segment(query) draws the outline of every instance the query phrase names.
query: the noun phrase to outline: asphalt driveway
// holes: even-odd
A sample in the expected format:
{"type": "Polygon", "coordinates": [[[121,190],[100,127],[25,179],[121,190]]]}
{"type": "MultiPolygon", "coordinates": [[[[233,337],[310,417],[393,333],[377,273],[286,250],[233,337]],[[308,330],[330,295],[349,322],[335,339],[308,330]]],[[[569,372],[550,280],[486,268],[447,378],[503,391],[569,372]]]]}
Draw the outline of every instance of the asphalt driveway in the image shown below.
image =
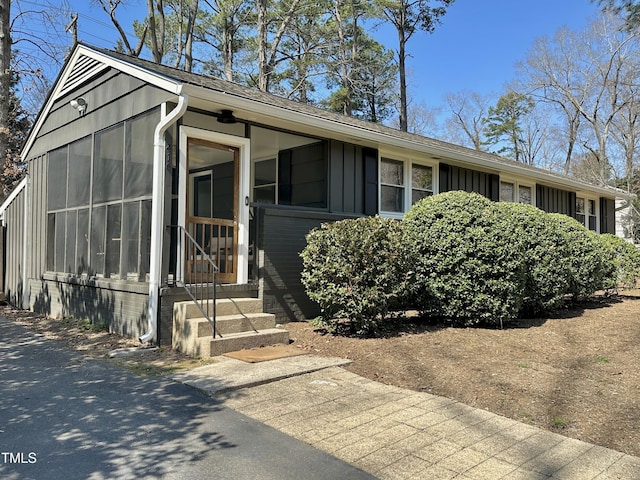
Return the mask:
{"type": "Polygon", "coordinates": [[[108,478],[227,479],[298,479],[375,478],[350,465],[223,406],[189,387],[160,378],[141,378],[105,363],[90,359],[0,317],[0,479],[104,479],[108,478]]]}

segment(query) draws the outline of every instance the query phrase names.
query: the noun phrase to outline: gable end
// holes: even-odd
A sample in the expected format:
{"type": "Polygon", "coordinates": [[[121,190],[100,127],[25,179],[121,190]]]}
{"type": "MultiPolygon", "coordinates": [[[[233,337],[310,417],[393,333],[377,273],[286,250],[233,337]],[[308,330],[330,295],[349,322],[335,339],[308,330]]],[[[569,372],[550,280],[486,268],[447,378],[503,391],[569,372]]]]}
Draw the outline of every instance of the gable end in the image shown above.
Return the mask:
{"type": "Polygon", "coordinates": [[[57,97],[62,96],[78,87],[100,73],[109,66],[95,59],[85,55],[80,55],[73,68],[67,77],[62,87],[58,93],[57,97]]]}

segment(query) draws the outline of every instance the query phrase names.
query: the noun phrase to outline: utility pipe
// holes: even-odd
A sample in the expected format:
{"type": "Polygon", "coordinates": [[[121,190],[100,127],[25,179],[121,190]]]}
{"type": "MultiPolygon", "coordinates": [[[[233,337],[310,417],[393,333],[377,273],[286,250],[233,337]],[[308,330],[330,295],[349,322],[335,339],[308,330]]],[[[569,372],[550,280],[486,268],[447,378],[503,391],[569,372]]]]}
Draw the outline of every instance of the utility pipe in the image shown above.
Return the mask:
{"type": "Polygon", "coordinates": [[[186,111],[188,103],[188,95],[179,92],[178,104],[168,115],[161,119],[156,128],[154,134],[153,177],[150,254],[148,318],[148,326],[147,333],[139,337],[140,342],[145,343],[154,339],[157,331],[157,319],[162,256],[164,216],[165,158],[166,144],[164,135],[167,129],[177,121],[186,111]]]}

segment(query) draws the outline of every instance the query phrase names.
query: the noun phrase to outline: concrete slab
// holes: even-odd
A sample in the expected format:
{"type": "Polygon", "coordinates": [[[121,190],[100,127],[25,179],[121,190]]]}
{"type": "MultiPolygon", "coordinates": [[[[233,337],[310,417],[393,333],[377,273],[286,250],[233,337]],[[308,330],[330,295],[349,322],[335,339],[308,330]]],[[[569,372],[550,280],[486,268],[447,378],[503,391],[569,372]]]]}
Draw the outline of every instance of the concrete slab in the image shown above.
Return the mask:
{"type": "Polygon", "coordinates": [[[223,356],[215,357],[216,362],[210,365],[200,367],[170,376],[175,381],[189,385],[211,396],[231,391],[263,384],[332,367],[343,366],[349,364],[350,360],[338,358],[330,358],[307,355],[294,357],[289,357],[258,363],[248,363],[223,356]]]}

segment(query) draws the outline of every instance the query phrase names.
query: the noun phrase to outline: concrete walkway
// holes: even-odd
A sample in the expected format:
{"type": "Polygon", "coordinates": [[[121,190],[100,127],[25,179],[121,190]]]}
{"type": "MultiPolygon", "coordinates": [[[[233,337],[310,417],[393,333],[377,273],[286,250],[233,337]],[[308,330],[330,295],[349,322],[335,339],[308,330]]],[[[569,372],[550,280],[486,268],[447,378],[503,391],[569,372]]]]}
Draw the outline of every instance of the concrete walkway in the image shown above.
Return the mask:
{"type": "Polygon", "coordinates": [[[381,384],[358,376],[339,367],[344,361],[307,355],[251,364],[222,357],[218,363],[175,375],[174,380],[188,384],[224,402],[227,406],[350,463],[382,479],[522,479],[533,480],[550,478],[583,480],[594,479],[640,479],[640,458],[559,435],[441,397],[381,384]]]}

